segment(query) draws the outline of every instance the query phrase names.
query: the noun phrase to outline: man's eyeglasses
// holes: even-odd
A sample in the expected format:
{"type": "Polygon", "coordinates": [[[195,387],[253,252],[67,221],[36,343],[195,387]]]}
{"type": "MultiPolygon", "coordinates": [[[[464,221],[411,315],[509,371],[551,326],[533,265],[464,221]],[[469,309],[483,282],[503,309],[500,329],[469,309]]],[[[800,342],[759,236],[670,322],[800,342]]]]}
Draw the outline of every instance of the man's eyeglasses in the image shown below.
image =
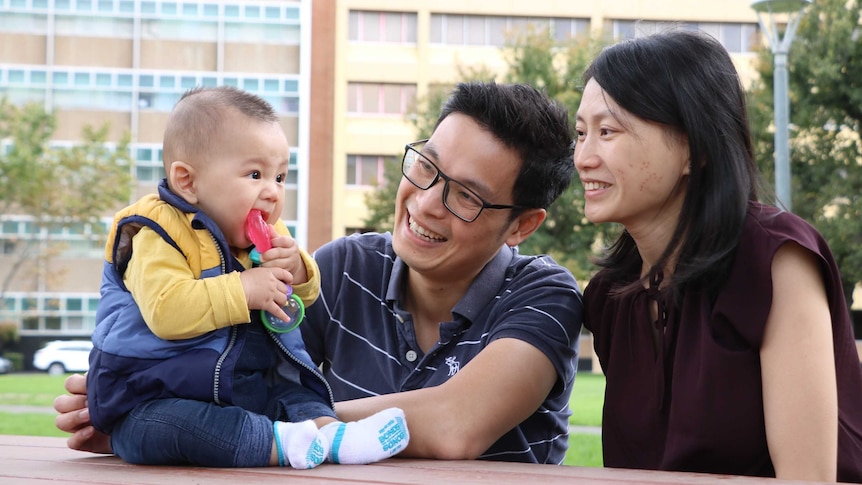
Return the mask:
{"type": "Polygon", "coordinates": [[[484,209],[524,209],[525,207],[513,205],[490,204],[468,187],[444,174],[434,163],[420,152],[427,140],[423,140],[405,145],[405,152],[402,162],[402,172],[405,178],[418,188],[422,190],[427,190],[437,183],[439,179],[444,179],[444,185],[442,195],[444,206],[453,214],[460,219],[468,223],[475,221],[484,209]]]}

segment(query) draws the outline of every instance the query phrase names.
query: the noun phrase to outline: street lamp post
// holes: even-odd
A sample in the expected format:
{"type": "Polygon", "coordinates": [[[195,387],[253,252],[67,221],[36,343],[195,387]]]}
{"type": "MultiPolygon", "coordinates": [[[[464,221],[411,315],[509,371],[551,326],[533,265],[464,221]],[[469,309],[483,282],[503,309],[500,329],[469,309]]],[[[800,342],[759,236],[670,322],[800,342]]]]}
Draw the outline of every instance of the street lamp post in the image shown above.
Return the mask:
{"type": "Polygon", "coordinates": [[[760,26],[768,40],[774,57],[774,117],[775,133],[774,137],[775,149],[775,186],[778,203],[784,206],[788,211],[792,211],[789,145],[789,110],[787,61],[788,53],[803,11],[812,0],[755,0],[750,6],[756,11],[760,26]],[[776,15],[786,15],[786,28],[782,37],[777,26],[776,15]],[[762,14],[767,14],[766,20],[762,14]]]}

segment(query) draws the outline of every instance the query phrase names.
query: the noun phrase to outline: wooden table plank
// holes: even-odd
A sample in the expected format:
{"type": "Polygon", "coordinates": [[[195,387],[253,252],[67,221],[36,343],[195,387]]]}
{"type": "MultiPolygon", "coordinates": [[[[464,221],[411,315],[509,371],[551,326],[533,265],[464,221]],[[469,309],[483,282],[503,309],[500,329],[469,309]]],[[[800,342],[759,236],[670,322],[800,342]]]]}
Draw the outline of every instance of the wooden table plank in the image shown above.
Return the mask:
{"type": "Polygon", "coordinates": [[[197,483],[208,485],[247,483],[265,484],[269,483],[309,485],[391,484],[538,485],[574,484],[597,485],[787,485],[804,483],[761,478],[702,474],[510,463],[505,462],[392,459],[370,465],[339,465],[325,464],[311,470],[297,470],[275,467],[267,468],[223,469],[214,468],[137,466],[128,464],[114,456],[97,455],[69,450],[62,438],[0,436],[0,484],[114,484],[145,485],[166,484],[175,485],[197,483]]]}

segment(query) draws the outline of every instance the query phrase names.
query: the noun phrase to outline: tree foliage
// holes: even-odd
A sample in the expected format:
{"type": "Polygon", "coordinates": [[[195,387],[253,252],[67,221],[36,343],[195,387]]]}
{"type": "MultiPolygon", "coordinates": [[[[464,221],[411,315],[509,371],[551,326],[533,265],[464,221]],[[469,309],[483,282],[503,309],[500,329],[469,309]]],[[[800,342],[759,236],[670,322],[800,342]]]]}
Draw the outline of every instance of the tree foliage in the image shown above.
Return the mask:
{"type": "MultiPolygon", "coordinates": [[[[582,89],[582,73],[604,43],[598,40],[580,37],[564,42],[557,41],[545,30],[525,30],[513,36],[504,50],[509,69],[505,78],[506,82],[529,84],[544,91],[548,96],[567,108],[572,128],[574,128],[575,115],[581,99],[582,89]]],[[[611,237],[605,232],[618,230],[614,225],[595,226],[585,218],[583,189],[576,176],[574,181],[549,209],[547,218],[537,231],[521,244],[519,251],[526,254],[550,254],[560,263],[568,268],[581,280],[587,279],[592,267],[591,259],[596,241],[600,242],[611,237]]]]}
{"type": "MultiPolygon", "coordinates": [[[[858,0],[819,0],[808,7],[802,19],[788,59],[791,132],[791,160],[793,211],[814,225],[825,236],[838,262],[848,303],[852,303],[852,294],[857,282],[862,281],[862,162],[862,39],[860,35],[860,8],[858,0]]],[[[759,165],[769,178],[774,171],[774,138],[769,126],[773,118],[773,66],[771,53],[764,49],[759,64],[760,81],[755,83],[750,93],[752,122],[759,165]]]]}
{"type": "MultiPolygon", "coordinates": [[[[94,227],[100,227],[99,220],[106,212],[129,200],[133,182],[128,156],[128,136],[111,148],[107,142],[109,127],[105,125],[98,129],[84,127],[80,143],[67,147],[52,146],[50,141],[56,126],[56,117],[46,112],[41,104],[34,103],[18,106],[3,98],[0,102],[0,138],[4,143],[4,149],[0,154],[0,214],[13,214],[31,216],[34,229],[94,223],[94,227]]],[[[0,289],[1,296],[24,261],[33,258],[42,262],[57,252],[57,244],[46,244],[35,239],[18,240],[13,260],[0,289]]],[[[33,235],[40,230],[30,230],[33,235]]],[[[55,231],[42,231],[50,234],[55,231]]]]}

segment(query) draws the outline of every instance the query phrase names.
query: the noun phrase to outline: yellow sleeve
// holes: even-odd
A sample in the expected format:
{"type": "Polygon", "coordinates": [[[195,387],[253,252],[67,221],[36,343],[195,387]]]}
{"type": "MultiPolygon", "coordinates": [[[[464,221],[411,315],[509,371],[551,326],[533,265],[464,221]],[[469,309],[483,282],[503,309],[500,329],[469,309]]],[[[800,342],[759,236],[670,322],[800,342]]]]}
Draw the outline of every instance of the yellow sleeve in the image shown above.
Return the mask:
{"type": "Polygon", "coordinates": [[[166,340],[175,340],[195,337],[220,328],[249,322],[249,311],[239,272],[207,278],[196,278],[182,254],[166,242],[154,230],[144,227],[133,239],[134,252],[124,276],[124,282],[138,305],[145,321],[154,334],[166,340]]]}

